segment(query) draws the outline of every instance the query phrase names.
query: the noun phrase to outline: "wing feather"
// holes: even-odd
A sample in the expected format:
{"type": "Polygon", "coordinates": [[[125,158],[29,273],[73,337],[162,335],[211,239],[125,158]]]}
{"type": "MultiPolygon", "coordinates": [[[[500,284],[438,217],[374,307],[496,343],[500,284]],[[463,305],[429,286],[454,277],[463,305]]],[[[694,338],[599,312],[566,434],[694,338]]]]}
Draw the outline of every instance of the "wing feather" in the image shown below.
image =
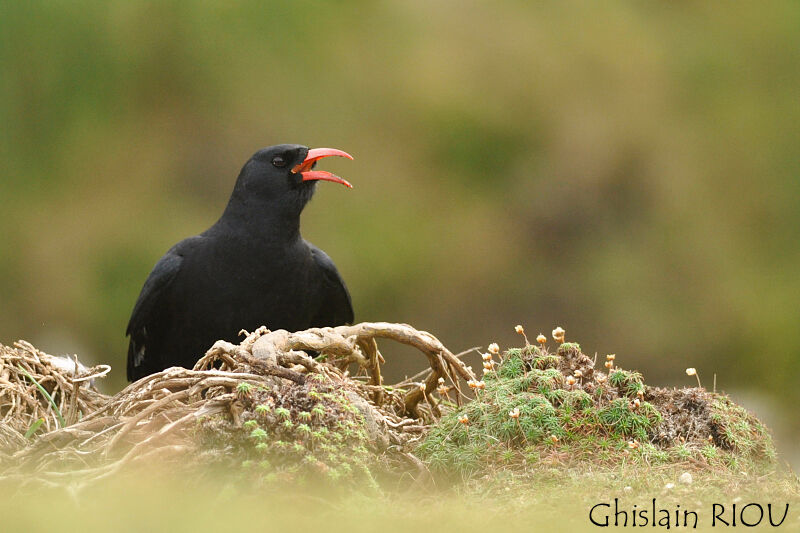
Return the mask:
{"type": "Polygon", "coordinates": [[[350,294],[334,263],[327,254],[314,246],[309,244],[315,262],[323,274],[326,299],[315,321],[320,326],[334,326],[354,323],[354,314],[350,294]]]}
{"type": "Polygon", "coordinates": [[[172,249],[157,262],[144,284],[133,310],[125,333],[130,336],[127,365],[128,380],[133,380],[136,375],[143,375],[141,367],[154,367],[158,365],[159,361],[153,361],[154,354],[148,354],[147,349],[148,340],[154,329],[160,326],[157,316],[159,306],[163,304],[164,297],[170,284],[180,270],[183,258],[172,249]]]}

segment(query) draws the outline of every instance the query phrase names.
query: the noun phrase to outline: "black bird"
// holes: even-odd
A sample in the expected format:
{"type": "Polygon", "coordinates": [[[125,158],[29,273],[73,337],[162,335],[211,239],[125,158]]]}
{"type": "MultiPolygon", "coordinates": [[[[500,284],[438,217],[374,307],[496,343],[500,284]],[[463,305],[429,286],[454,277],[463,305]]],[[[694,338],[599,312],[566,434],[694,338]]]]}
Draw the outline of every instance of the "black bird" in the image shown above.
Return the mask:
{"type": "Polygon", "coordinates": [[[277,145],[256,152],[241,170],[226,208],[218,221],[203,233],[183,240],[172,247],[156,264],[145,283],[132,312],[126,333],[130,338],[126,376],[131,381],[172,366],[191,367],[217,339],[235,341],[241,329],[251,331],[262,325],[272,329],[296,330],[353,323],[353,312],[349,293],[332,260],[321,250],[302,239],[299,228],[301,212],[314,193],[317,180],[326,180],[352,187],[347,181],[328,172],[312,170],[318,160],[328,156],[352,157],[344,151],[326,148],[311,149],[300,145],[277,145]]]}

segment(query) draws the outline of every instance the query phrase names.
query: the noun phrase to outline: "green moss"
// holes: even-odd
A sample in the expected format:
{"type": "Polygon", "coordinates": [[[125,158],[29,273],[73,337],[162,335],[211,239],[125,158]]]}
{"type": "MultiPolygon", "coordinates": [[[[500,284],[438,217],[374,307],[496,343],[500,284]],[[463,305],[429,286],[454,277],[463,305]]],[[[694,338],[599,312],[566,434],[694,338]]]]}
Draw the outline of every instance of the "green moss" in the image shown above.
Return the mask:
{"type": "Polygon", "coordinates": [[[500,378],[517,378],[523,376],[525,372],[525,365],[521,356],[521,352],[512,354],[510,350],[506,355],[506,357],[500,365],[496,375],[500,378]]]}
{"type": "Polygon", "coordinates": [[[646,402],[642,402],[640,408],[633,408],[628,399],[620,398],[597,410],[598,419],[614,434],[624,437],[634,437],[640,440],[647,440],[647,430],[661,420],[661,415],[652,405],[646,402]]]}
{"type": "Polygon", "coordinates": [[[733,403],[727,397],[717,396],[711,404],[711,414],[712,428],[715,438],[722,446],[734,452],[745,460],[758,464],[775,462],[776,452],[770,434],[764,425],[744,408],[733,403]]]}
{"type": "Polygon", "coordinates": [[[289,479],[298,483],[318,479],[352,483],[362,487],[377,488],[371,472],[376,464],[376,456],[367,449],[368,439],[361,412],[352,405],[344,390],[309,378],[306,385],[286,384],[279,390],[248,388],[248,396],[240,398],[244,406],[241,425],[237,428],[228,420],[219,417],[210,422],[200,422],[197,435],[201,444],[208,450],[219,449],[221,453],[210,455],[220,460],[237,460],[242,475],[253,476],[262,484],[272,479],[289,479]]]}
{"type": "Polygon", "coordinates": [[[627,371],[617,368],[610,372],[608,379],[609,384],[617,388],[622,395],[632,397],[644,392],[645,387],[643,383],[643,376],[638,372],[627,371]]]}
{"type": "Polygon", "coordinates": [[[236,388],[237,394],[244,395],[249,395],[252,391],[254,387],[252,384],[246,382],[242,382],[238,384],[236,388]]]}
{"type": "Polygon", "coordinates": [[[581,348],[579,344],[570,342],[565,342],[560,345],[558,349],[559,355],[563,355],[569,352],[580,352],[581,348]]]}
{"type": "Polygon", "coordinates": [[[558,362],[558,356],[553,354],[539,352],[533,359],[532,362],[532,367],[538,369],[555,368],[558,362]]]}
{"type": "Polygon", "coordinates": [[[571,390],[557,389],[552,392],[558,392],[551,401],[560,406],[570,410],[574,409],[579,410],[586,410],[592,407],[594,403],[592,397],[586,392],[582,390],[571,390]]]}
{"type": "Polygon", "coordinates": [[[423,439],[416,450],[434,472],[455,474],[467,478],[484,475],[513,464],[514,468],[534,468],[544,460],[591,463],[592,468],[639,463],[643,466],[678,464],[690,460],[697,464],[707,463],[710,468],[742,468],[753,464],[752,457],[774,462],[774,449],[764,426],[744,410],[723,397],[698,389],[685,390],[647,389],[641,373],[617,368],[607,376],[592,369],[592,360],[581,353],[578,343],[563,343],[555,356],[538,347],[514,348],[504,353],[495,372],[486,378],[486,390],[477,392],[475,400],[459,408],[451,408],[423,439]],[[712,400],[710,421],[715,429],[713,442],[708,441],[708,411],[702,407],[712,400]],[[566,384],[566,376],[573,376],[577,367],[584,375],[570,386],[566,384]],[[677,397],[690,403],[692,409],[676,409],[673,404],[677,397]],[[672,406],[668,425],[657,405],[672,406]],[[668,433],[674,437],[654,438],[668,433]],[[461,423],[465,415],[469,423],[461,423]],[[682,435],[693,438],[688,442],[682,435]]]}
{"type": "Polygon", "coordinates": [[[260,428],[256,428],[251,431],[250,436],[250,437],[255,439],[262,440],[267,438],[267,433],[264,429],[260,428]]]}

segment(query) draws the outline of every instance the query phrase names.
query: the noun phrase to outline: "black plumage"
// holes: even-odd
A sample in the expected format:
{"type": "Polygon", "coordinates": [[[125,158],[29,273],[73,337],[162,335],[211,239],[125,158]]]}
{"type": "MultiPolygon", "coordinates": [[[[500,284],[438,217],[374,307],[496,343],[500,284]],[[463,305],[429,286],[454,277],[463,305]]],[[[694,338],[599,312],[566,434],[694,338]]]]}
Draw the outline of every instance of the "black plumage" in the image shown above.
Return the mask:
{"type": "Polygon", "coordinates": [[[324,252],[301,238],[300,231],[300,214],[314,192],[317,179],[350,184],[328,172],[312,170],[317,160],[332,155],[351,157],[343,152],[331,149],[310,149],[299,145],[279,145],[260,150],[245,164],[239,175],[226,209],[218,221],[203,233],[180,241],[158,261],[146,281],[133,310],[126,332],[130,337],[127,372],[128,380],[134,380],[171,366],[191,367],[217,339],[235,341],[241,329],[251,331],[262,325],[272,329],[296,330],[353,323],[353,313],[350,295],[333,262],[324,252]]]}

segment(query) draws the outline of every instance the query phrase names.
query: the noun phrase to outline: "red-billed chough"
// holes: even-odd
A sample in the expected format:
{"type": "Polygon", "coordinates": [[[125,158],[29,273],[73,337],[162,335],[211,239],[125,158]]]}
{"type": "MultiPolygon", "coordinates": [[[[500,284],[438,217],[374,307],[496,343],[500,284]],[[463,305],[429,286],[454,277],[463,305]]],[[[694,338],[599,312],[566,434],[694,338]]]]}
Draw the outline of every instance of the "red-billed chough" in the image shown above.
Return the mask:
{"type": "Polygon", "coordinates": [[[203,233],[180,241],[159,260],[148,277],[134,307],[126,332],[130,337],[127,372],[128,380],[135,380],[171,366],[191,367],[217,339],[235,341],[241,329],[251,331],[263,325],[271,329],[301,330],[311,327],[334,326],[353,322],[353,312],[349,293],[334,264],[324,252],[301,238],[299,227],[301,211],[313,195],[317,179],[331,181],[352,187],[347,181],[328,172],[313,170],[317,160],[329,156],[353,157],[343,151],[326,148],[310,149],[300,145],[279,145],[263,149],[254,154],[241,170],[226,208],[217,222],[203,233]]]}

